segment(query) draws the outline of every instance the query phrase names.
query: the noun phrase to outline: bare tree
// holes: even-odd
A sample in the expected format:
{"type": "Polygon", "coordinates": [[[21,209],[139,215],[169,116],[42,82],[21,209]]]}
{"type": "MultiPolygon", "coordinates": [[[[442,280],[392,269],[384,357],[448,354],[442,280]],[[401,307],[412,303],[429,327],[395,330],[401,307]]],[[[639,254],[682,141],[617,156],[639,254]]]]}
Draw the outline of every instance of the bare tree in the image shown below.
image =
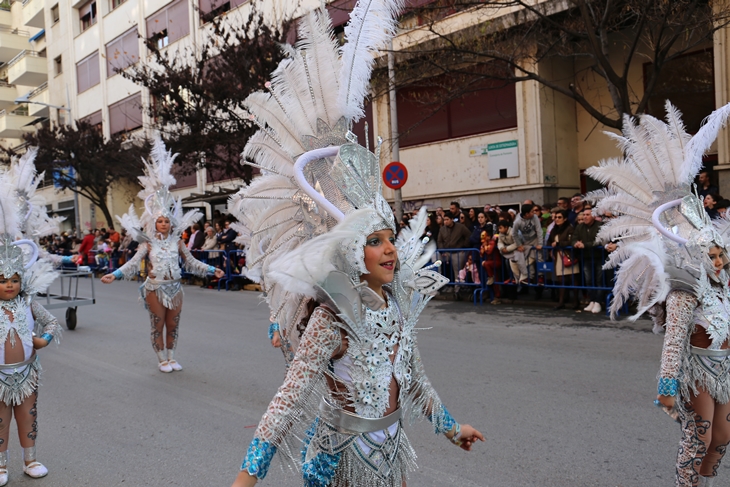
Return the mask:
{"type": "MultiPolygon", "coordinates": [[[[124,181],[135,182],[137,177],[142,174],[142,159],[149,155],[150,144],[146,141],[141,141],[135,144],[125,143],[121,135],[105,139],[99,127],[84,121],[76,121],[76,128],[67,125],[41,128],[36,131],[25,134],[24,139],[27,144],[38,147],[35,165],[39,172],[45,171],[53,175],[54,184],[60,189],[67,189],[85,197],[101,210],[108,226],[114,226],[114,221],[106,200],[113,184],[124,181]]],[[[14,148],[0,148],[5,159],[21,155],[14,148]]]]}
{"type": "Polygon", "coordinates": [[[714,33],[730,23],[730,3],[705,0],[552,0],[541,2],[525,0],[438,0],[409,11],[405,17],[410,24],[419,24],[431,34],[431,39],[397,53],[399,62],[397,84],[402,87],[435,83],[444,95],[441,99],[429,101],[437,112],[439,106],[483,86],[486,79],[513,82],[533,80],[574,100],[597,121],[609,127],[621,129],[624,115],[643,114],[666,73],[667,65],[691,52],[711,47],[714,33]],[[610,96],[609,105],[584,92],[579,81],[591,74],[603,81],[610,96]],[[476,22],[457,32],[443,32],[443,17],[468,10],[476,22]],[[540,70],[544,61],[559,60],[573,67],[568,77],[555,77],[540,70]],[[644,64],[643,89],[635,90],[636,74],[630,71],[642,60],[644,64]]]}
{"type": "Polygon", "coordinates": [[[213,17],[218,11],[202,16],[210,21],[206,27],[208,34],[202,45],[185,48],[183,53],[158,46],[156,38],[145,39],[152,58],[147,62],[135,65],[121,72],[123,76],[148,89],[152,100],[151,105],[146,108],[152,117],[155,125],[172,151],[180,154],[178,160],[182,173],[191,173],[203,165],[215,174],[251,178],[250,166],[240,166],[240,155],[249,137],[258,130],[249,117],[242,103],[249,94],[263,88],[282,57],[281,47],[287,27],[277,28],[267,25],[255,8],[249,14],[242,22],[231,21],[232,15],[213,17]]]}

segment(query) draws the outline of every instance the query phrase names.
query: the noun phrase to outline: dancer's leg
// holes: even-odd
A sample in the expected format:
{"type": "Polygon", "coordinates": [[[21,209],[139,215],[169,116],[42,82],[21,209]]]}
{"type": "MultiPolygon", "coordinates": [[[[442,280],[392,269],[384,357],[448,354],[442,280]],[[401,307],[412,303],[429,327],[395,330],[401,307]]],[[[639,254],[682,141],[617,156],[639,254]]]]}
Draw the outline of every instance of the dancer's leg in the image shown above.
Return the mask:
{"type": "Polygon", "coordinates": [[[684,487],[697,487],[699,480],[699,471],[712,439],[712,420],[715,410],[715,400],[706,392],[702,391],[696,396],[690,392],[690,400],[684,403],[684,407],[680,408],[680,416],[682,432],[677,458],[676,473],[676,485],[684,487]]]}
{"type": "Polygon", "coordinates": [[[6,485],[8,481],[8,473],[7,469],[8,455],[8,445],[10,424],[12,417],[13,408],[0,401],[0,485],[6,485]]]}
{"type": "Polygon", "coordinates": [[[181,314],[182,302],[173,310],[167,310],[165,323],[166,333],[166,339],[167,355],[169,363],[173,370],[182,370],[182,366],[177,361],[174,357],[178,337],[180,317],[181,314]]]}
{"type": "Polygon", "coordinates": [[[700,469],[700,475],[707,477],[714,477],[717,475],[719,466],[722,459],[730,442],[730,404],[721,404],[715,403],[715,407],[712,425],[711,440],[700,469]]]}
{"type": "Polygon", "coordinates": [[[37,416],[37,401],[38,395],[37,390],[20,404],[13,408],[17,424],[20,443],[23,448],[23,457],[25,465],[24,472],[28,475],[34,478],[44,477],[48,473],[48,469],[36,459],[36,441],[38,429],[37,416]]]}
{"type": "Polygon", "coordinates": [[[146,297],[146,303],[150,315],[151,327],[151,340],[153,348],[158,358],[159,364],[158,366],[162,372],[171,372],[172,370],[168,362],[163,337],[163,331],[165,324],[166,315],[168,310],[160,303],[155,292],[149,292],[146,297]]]}

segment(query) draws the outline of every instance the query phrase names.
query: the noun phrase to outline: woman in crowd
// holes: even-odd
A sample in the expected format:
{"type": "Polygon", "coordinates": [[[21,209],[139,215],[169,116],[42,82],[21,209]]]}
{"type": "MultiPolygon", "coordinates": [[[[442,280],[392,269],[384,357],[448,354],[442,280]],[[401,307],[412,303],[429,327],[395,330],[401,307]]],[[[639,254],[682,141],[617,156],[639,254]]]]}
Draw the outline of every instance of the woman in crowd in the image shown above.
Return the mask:
{"type": "Polygon", "coordinates": [[[185,270],[201,277],[212,274],[219,278],[223,276],[223,271],[202,263],[193,257],[181,239],[181,231],[191,223],[200,219],[199,211],[189,211],[183,215],[180,201],[175,199],[169,192],[169,187],[175,184],[175,179],[170,173],[174,157],[165,148],[161,139],[157,137],[152,153],[152,163],[146,163],[145,175],[139,178],[143,188],[139,195],[144,200],[145,212],[141,219],[137,218],[133,207],[119,220],[123,227],[140,243],[135,256],[117,270],[102,277],[102,282],[108,284],[117,279],[137,277],[142,260],[146,257],[149,265],[146,279],[141,291],[151,320],[151,338],[153,349],[157,355],[159,371],[167,373],[183,369],[174,356],[177,343],[183,295],[179,257],[183,259],[185,270]]]}
{"type": "Polygon", "coordinates": [[[706,195],[703,201],[704,207],[710,219],[718,218],[718,211],[716,208],[717,204],[723,199],[721,195],[715,193],[706,195]]]}
{"type": "MultiPolygon", "coordinates": [[[[580,273],[580,266],[578,261],[574,259],[572,250],[564,247],[570,247],[571,243],[573,228],[568,221],[568,214],[567,210],[558,209],[554,214],[554,225],[549,235],[548,242],[554,249],[552,254],[554,261],[554,278],[556,283],[563,286],[570,286],[573,281],[573,276],[580,273]]],[[[564,287],[559,288],[559,303],[553,308],[557,310],[565,308],[566,296],[570,292],[564,287]]],[[[573,309],[580,309],[579,297],[579,293],[576,289],[575,293],[576,301],[573,309]]]]}

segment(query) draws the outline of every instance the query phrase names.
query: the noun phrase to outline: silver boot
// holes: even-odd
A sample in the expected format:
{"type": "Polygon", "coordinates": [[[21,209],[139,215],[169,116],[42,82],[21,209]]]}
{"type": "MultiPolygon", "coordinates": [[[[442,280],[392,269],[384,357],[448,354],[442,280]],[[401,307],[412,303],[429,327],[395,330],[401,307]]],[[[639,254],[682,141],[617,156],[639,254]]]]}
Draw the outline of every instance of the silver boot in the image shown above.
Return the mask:
{"type": "Polygon", "coordinates": [[[3,451],[5,452],[0,452],[0,487],[7,485],[8,481],[8,472],[7,468],[8,458],[8,451],[3,451]]]}

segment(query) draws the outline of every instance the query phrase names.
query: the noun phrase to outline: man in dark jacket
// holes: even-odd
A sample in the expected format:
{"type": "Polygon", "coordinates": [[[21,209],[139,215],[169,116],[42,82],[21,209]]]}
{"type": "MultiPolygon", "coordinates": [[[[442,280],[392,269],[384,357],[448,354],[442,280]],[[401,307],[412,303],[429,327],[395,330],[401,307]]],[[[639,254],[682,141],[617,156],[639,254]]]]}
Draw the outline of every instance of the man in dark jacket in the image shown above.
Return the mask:
{"type": "MultiPolygon", "coordinates": [[[[583,210],[583,223],[578,224],[575,228],[571,241],[572,245],[576,249],[576,255],[581,257],[584,280],[584,285],[588,287],[596,287],[602,285],[602,268],[604,261],[602,248],[597,248],[596,237],[602,224],[594,218],[591,207],[588,207],[583,210]]],[[[590,302],[584,310],[599,314],[602,310],[601,306],[602,292],[595,289],[589,289],[588,292],[590,302]]]]}
{"type": "MultiPolygon", "coordinates": [[[[471,235],[468,229],[462,224],[454,221],[454,215],[449,211],[444,213],[443,219],[444,225],[439,231],[437,242],[438,249],[455,249],[468,248],[470,244],[469,240],[471,235]]],[[[455,276],[465,262],[466,257],[465,252],[457,252],[453,253],[447,252],[440,252],[440,257],[443,263],[442,268],[442,272],[450,281],[455,282],[455,276]]]]}

